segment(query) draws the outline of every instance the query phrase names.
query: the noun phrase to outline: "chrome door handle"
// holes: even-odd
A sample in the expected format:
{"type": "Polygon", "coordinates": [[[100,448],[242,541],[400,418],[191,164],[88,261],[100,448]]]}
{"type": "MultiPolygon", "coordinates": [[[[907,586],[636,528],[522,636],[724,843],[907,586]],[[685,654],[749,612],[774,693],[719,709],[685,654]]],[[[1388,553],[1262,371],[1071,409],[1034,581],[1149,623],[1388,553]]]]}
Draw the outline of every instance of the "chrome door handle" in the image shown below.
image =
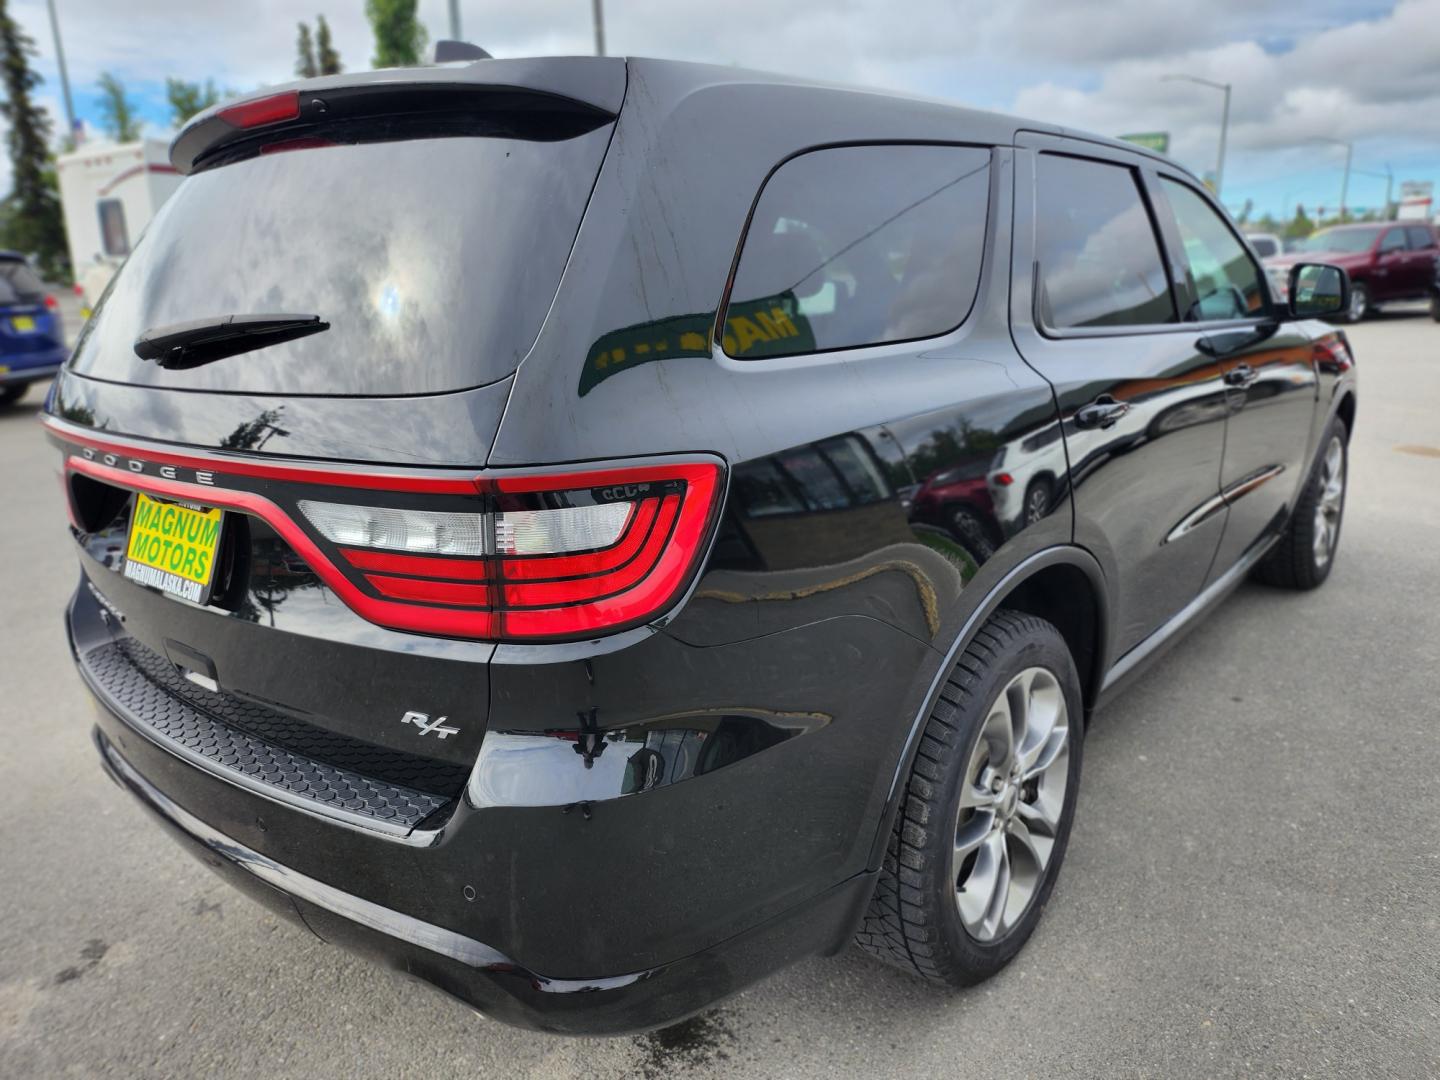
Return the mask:
{"type": "Polygon", "coordinates": [[[1075,424],[1082,428],[1109,428],[1130,411],[1131,405],[1127,402],[1117,401],[1109,395],[1102,395],[1094,401],[1080,408],[1075,415],[1075,424]]]}
{"type": "Polygon", "coordinates": [[[1244,388],[1254,383],[1260,377],[1258,372],[1245,363],[1241,363],[1235,368],[1225,373],[1223,379],[1226,384],[1233,387],[1244,388]]]}

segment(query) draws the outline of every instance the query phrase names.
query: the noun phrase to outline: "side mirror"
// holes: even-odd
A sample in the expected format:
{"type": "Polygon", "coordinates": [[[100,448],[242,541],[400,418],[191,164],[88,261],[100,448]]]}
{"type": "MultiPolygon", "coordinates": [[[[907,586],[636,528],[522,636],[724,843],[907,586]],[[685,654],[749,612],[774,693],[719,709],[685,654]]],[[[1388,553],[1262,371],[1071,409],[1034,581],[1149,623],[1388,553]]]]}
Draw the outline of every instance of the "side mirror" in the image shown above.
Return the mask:
{"type": "Polygon", "coordinates": [[[1287,303],[1289,315],[1297,319],[1330,317],[1345,312],[1349,307],[1350,283],[1348,274],[1342,267],[1320,263],[1298,263],[1290,268],[1287,303]]]}

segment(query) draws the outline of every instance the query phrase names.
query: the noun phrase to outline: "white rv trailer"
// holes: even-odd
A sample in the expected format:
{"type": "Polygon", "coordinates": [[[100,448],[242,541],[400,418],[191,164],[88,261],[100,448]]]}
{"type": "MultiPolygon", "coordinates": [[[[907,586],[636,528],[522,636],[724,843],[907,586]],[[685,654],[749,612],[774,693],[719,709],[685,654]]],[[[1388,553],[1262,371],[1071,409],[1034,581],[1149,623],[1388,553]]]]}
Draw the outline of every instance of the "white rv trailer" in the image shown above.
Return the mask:
{"type": "Polygon", "coordinates": [[[72,266],[86,315],[155,213],[183,179],[169,162],[167,141],[158,139],[145,139],[129,143],[91,142],[57,160],[59,188],[72,266]]]}

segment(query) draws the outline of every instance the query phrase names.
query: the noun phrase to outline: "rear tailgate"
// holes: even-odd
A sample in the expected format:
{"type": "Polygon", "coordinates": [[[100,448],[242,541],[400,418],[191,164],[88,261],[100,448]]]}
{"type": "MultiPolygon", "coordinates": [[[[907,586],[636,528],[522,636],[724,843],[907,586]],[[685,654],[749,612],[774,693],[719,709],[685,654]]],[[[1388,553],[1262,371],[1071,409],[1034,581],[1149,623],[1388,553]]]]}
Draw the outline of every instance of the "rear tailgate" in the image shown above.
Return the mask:
{"type": "MultiPolygon", "coordinates": [[[[404,789],[363,814],[399,815],[407,829],[428,821],[458,796],[485,729],[491,647],[463,623],[409,618],[403,600],[377,599],[339,547],[318,542],[300,504],[362,504],[433,520],[476,514],[486,498],[475,479],[489,452],[514,371],[547,314],[606,149],[614,116],[586,103],[513,86],[499,65],[501,85],[367,88],[360,107],[329,83],[331,106],[269,131],[228,127],[202,146],[182,132],[192,174],[157,215],[96,311],[55,391],[47,422],[64,455],[74,531],[88,581],[74,609],[100,620],[83,637],[82,669],[108,702],[157,716],[165,735],[295,779],[307,799],[365,801],[357,775],[404,789]],[[329,329],[182,369],[138,358],[133,344],[149,330],[200,319],[271,312],[316,313],[329,329]],[[157,506],[179,520],[199,520],[182,509],[220,510],[213,546],[168,566],[161,545],[210,544],[198,527],[136,538],[157,506]],[[146,543],[153,544],[156,569],[139,574],[146,543]]],[[[452,550],[441,536],[431,546],[402,549],[444,554],[452,550]]],[[[623,62],[604,70],[623,81],[623,62]]],[[[215,133],[214,116],[196,123],[215,133]]]]}

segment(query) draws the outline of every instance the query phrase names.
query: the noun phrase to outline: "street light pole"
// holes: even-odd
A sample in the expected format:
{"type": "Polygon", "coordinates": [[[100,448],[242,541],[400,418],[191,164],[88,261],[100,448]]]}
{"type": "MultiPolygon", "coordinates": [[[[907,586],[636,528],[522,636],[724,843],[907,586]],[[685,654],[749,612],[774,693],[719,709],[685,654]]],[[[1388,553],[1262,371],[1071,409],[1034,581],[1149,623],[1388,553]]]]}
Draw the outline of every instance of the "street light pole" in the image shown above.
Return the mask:
{"type": "Polygon", "coordinates": [[[456,41],[463,41],[459,10],[459,0],[449,0],[448,6],[450,39],[456,41]]]}
{"type": "Polygon", "coordinates": [[[1388,163],[1384,166],[1385,171],[1381,173],[1353,167],[1350,172],[1360,175],[1387,179],[1385,202],[1385,207],[1382,220],[1390,220],[1390,210],[1393,191],[1393,170],[1388,163]]]}
{"type": "Polygon", "coordinates": [[[1215,176],[1215,188],[1216,198],[1220,196],[1223,184],[1223,173],[1227,146],[1232,84],[1215,82],[1204,78],[1182,74],[1173,74],[1162,77],[1162,81],[1186,81],[1209,87],[1223,92],[1224,97],[1223,102],[1222,119],[1215,176]]]}
{"type": "Polygon", "coordinates": [[[71,140],[75,140],[77,136],[76,123],[63,49],[54,0],[46,0],[56,52],[59,73],[68,125],[68,133],[71,140]]]}
{"type": "Polygon", "coordinates": [[[593,19],[596,56],[606,56],[605,47],[604,26],[602,6],[602,0],[592,0],[592,15],[593,19]]]}
{"type": "Polygon", "coordinates": [[[1321,141],[1347,148],[1340,197],[1340,220],[1343,224],[1347,210],[1348,187],[1351,171],[1353,155],[1353,143],[1344,140],[1321,136],[1315,137],[1317,141],[1321,141]]]}

